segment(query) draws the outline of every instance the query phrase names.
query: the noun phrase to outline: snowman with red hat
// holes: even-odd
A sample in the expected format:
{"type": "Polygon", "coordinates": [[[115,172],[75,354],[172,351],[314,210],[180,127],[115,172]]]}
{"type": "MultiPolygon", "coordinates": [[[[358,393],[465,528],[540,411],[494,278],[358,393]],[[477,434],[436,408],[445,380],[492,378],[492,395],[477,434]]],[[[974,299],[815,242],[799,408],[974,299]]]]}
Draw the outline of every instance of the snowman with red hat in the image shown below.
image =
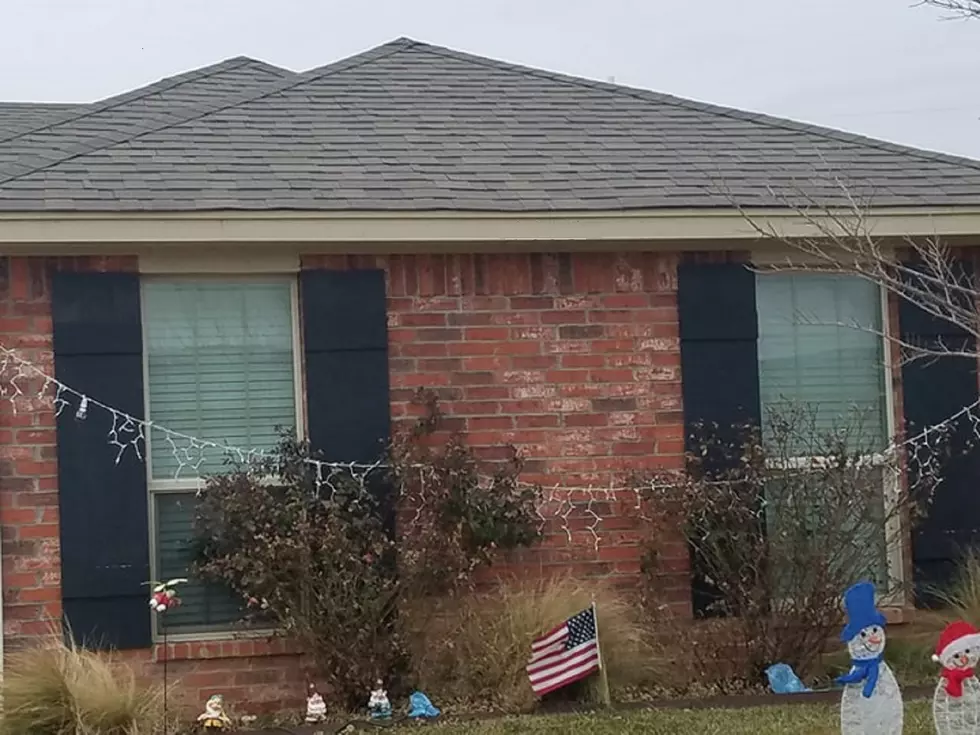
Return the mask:
{"type": "Polygon", "coordinates": [[[903,700],[896,678],[883,659],[886,639],[885,629],[886,619],[882,612],[876,608],[874,586],[868,582],[859,582],[843,593],[847,622],[839,638],[846,644],[851,658],[851,669],[836,680],[844,686],[841,701],[841,735],[901,735],[903,728],[903,700]]]}
{"type": "Polygon", "coordinates": [[[939,680],[933,697],[933,720],[938,735],[969,735],[980,734],[980,684],[975,675],[975,668],[980,660],[980,632],[966,621],[957,621],[948,625],[941,633],[932,659],[942,666],[939,680]]]}

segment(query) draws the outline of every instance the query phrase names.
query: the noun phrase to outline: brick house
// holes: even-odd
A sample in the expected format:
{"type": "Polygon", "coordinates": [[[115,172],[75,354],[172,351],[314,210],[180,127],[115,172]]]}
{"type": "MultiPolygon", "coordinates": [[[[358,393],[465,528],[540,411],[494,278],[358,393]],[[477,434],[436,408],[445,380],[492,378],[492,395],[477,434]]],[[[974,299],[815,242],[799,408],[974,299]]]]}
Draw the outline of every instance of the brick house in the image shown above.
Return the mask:
{"type": "MultiPolygon", "coordinates": [[[[369,462],[420,386],[441,389],[445,408],[488,459],[512,442],[529,457],[529,478],[569,487],[609,487],[631,469],[681,465],[686,424],[760,419],[763,406],[789,384],[797,397],[833,409],[856,403],[877,413],[882,438],[905,424],[937,422],[977,398],[977,366],[949,360],[898,369],[878,336],[853,330],[848,339],[785,316],[804,306],[911,335],[936,336],[936,325],[857,279],[828,274],[757,275],[743,265],[782,254],[747,225],[739,208],[788,233],[807,231],[787,201],[801,196],[826,207],[846,206],[845,192],[825,181],[840,175],[858,197],[874,192],[874,234],[884,237],[942,235],[963,246],[980,234],[980,163],[769,117],[497,62],[403,39],[301,75],[241,57],[86,105],[0,104],[0,343],[93,400],[83,421],[77,403],[21,396],[0,403],[0,501],[4,645],[23,645],[63,616],[79,639],[119,647],[148,676],[157,676],[160,646],[142,582],[184,572],[197,480],[177,450],[152,428],[146,432],[145,459],[106,440],[134,430],[96,402],[197,438],[256,448],[269,444],[275,423],[294,424],[333,460],[369,462]]],[[[301,661],[279,644],[233,634],[237,608],[215,591],[195,582],[184,591],[185,605],[171,620],[169,656],[194,702],[215,690],[259,708],[302,696],[301,661]]],[[[972,466],[968,457],[952,470],[928,525],[889,558],[895,573],[922,583],[945,577],[957,543],[971,540],[980,507],[964,494],[972,466]]],[[[639,571],[637,522],[624,502],[605,507],[603,543],[596,550],[583,523],[569,538],[554,529],[527,562],[528,574],[574,566],[581,574],[632,576],[639,571]]],[[[697,611],[686,547],[677,539],[672,605],[697,611]]]]}

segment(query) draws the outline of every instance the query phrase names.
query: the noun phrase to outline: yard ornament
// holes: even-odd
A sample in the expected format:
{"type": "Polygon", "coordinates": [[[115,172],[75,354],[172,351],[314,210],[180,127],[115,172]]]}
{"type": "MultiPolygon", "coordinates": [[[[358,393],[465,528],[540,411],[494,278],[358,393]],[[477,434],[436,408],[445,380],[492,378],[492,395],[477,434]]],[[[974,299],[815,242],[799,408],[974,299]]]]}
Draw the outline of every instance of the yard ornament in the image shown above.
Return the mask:
{"type": "Polygon", "coordinates": [[[150,583],[153,587],[153,592],[149,602],[149,607],[155,612],[160,613],[164,613],[172,608],[180,605],[180,599],[177,594],[176,585],[189,581],[183,578],[177,578],[161,583],[150,583]]]}
{"type": "Polygon", "coordinates": [[[419,691],[416,691],[411,694],[409,703],[410,705],[409,718],[416,719],[429,719],[437,717],[441,714],[440,709],[436,708],[425,694],[419,691]]]}
{"type": "Polygon", "coordinates": [[[769,681],[772,691],[776,694],[807,693],[813,691],[805,686],[789,665],[782,663],[777,663],[768,667],[765,672],[769,681]]]}
{"type": "Polygon", "coordinates": [[[311,682],[308,686],[307,707],[305,723],[322,723],[326,717],[326,705],[315,684],[311,682]]]}
{"type": "Polygon", "coordinates": [[[152,587],[152,593],[149,603],[150,609],[159,615],[160,628],[163,636],[163,650],[161,659],[163,678],[163,712],[164,722],[167,722],[168,704],[168,653],[166,617],[165,613],[181,604],[181,600],[177,594],[176,585],[188,582],[187,578],[176,578],[165,582],[144,582],[152,587]]]}
{"type": "Polygon", "coordinates": [[[886,641],[886,617],[875,607],[875,588],[870,582],[859,582],[843,593],[847,622],[839,637],[847,646],[851,659],[851,667],[848,673],[838,677],[837,682],[844,685],[841,701],[841,735],[901,735],[903,727],[903,703],[900,689],[892,672],[883,659],[886,641]]]}
{"type": "Polygon", "coordinates": [[[230,729],[232,721],[224,711],[224,702],[222,694],[214,694],[207,700],[204,713],[198,716],[198,722],[203,727],[206,732],[220,732],[230,729]]]}
{"type": "Polygon", "coordinates": [[[975,675],[975,669],[980,658],[980,634],[969,622],[957,621],[948,625],[941,633],[932,659],[942,667],[933,699],[933,720],[938,735],[980,735],[980,684],[975,675]]]}
{"type": "Polygon", "coordinates": [[[392,710],[382,679],[377,679],[375,685],[375,689],[371,691],[368,706],[369,713],[372,719],[387,719],[391,717],[392,710]]]}

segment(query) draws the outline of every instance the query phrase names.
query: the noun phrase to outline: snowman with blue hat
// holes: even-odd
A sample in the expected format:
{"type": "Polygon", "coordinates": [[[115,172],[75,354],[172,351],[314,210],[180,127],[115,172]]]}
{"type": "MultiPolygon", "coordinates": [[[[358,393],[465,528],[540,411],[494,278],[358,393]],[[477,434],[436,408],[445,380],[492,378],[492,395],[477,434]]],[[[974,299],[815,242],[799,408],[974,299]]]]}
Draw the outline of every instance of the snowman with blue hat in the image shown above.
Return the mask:
{"type": "Polygon", "coordinates": [[[845,591],[844,600],[847,622],[839,637],[847,646],[851,659],[851,669],[836,680],[844,686],[841,702],[841,735],[901,735],[903,727],[903,703],[900,689],[893,673],[883,659],[886,640],[886,618],[876,606],[874,586],[868,582],[859,582],[845,591]]]}

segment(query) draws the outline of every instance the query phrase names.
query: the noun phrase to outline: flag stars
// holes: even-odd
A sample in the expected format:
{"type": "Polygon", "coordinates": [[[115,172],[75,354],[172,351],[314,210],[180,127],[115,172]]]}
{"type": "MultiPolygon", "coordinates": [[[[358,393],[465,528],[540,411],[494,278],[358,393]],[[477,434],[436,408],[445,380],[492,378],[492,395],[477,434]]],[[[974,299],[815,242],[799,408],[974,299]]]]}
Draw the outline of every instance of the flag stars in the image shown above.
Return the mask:
{"type": "Polygon", "coordinates": [[[594,607],[573,615],[557,628],[535,639],[532,643],[532,654],[526,669],[535,695],[541,696],[586,677],[601,670],[598,646],[596,619],[594,607]]]}
{"type": "Polygon", "coordinates": [[[566,647],[570,649],[596,638],[595,621],[591,610],[586,610],[569,619],[567,624],[569,633],[566,643],[566,647]]]}

